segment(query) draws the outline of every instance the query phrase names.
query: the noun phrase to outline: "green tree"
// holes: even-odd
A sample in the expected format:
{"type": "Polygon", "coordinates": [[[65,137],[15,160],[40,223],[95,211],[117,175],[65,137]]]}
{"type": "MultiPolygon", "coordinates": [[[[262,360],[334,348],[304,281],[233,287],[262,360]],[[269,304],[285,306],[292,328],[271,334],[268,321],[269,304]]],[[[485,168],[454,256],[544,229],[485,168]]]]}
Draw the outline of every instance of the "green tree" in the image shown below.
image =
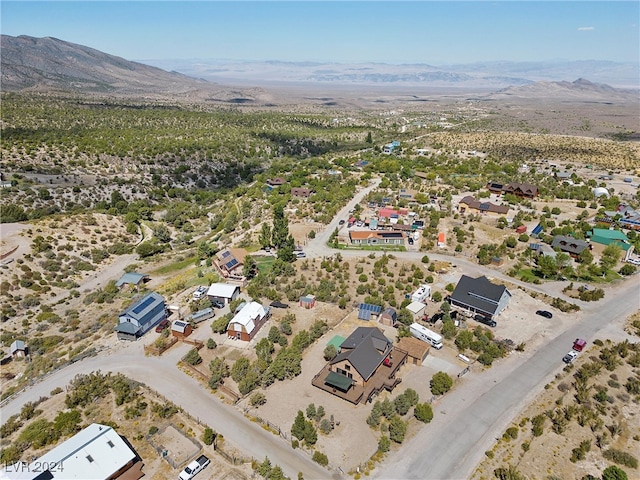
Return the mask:
{"type": "Polygon", "coordinates": [[[609,270],[613,268],[619,261],[622,253],[622,249],[618,245],[610,244],[603,251],[600,260],[600,265],[604,275],[609,270]]]}
{"type": "Polygon", "coordinates": [[[402,443],[405,437],[407,429],[407,425],[397,414],[390,419],[389,424],[389,436],[391,440],[397,443],[402,443]]]}
{"type": "Polygon", "coordinates": [[[272,240],[272,244],[279,249],[286,245],[289,234],[288,221],[284,214],[284,210],[283,205],[279,204],[274,206],[273,213],[274,217],[273,219],[272,240]]]}
{"type": "Polygon", "coordinates": [[[558,268],[556,262],[556,261],[553,257],[545,255],[541,255],[543,256],[538,257],[538,269],[545,280],[548,276],[549,277],[555,276],[558,268]]]}
{"type": "Polygon", "coordinates": [[[250,366],[250,360],[246,357],[242,356],[237,359],[231,369],[231,376],[234,381],[238,383],[244,378],[245,378],[248,373],[250,366]]]}
{"type": "Polygon", "coordinates": [[[337,354],[337,350],[336,350],[335,346],[330,344],[325,347],[324,352],[324,359],[328,361],[333,359],[337,354]]]}
{"type": "Polygon", "coordinates": [[[394,400],[394,406],[397,413],[401,416],[405,415],[409,410],[411,406],[409,399],[403,394],[399,394],[394,400]]]}
{"type": "Polygon", "coordinates": [[[209,367],[211,374],[210,379],[208,383],[210,388],[216,390],[223,379],[229,376],[229,368],[227,364],[223,358],[214,358],[210,363],[209,367]]]}
{"type": "Polygon", "coordinates": [[[455,341],[456,346],[460,351],[464,351],[469,348],[474,339],[474,336],[472,332],[468,330],[461,330],[457,335],[455,341]]]}
{"type": "Polygon", "coordinates": [[[391,445],[389,437],[385,435],[382,435],[379,440],[378,445],[378,451],[384,453],[389,451],[391,445]]]}
{"type": "Polygon", "coordinates": [[[433,411],[431,405],[425,402],[426,403],[418,403],[414,408],[414,415],[416,419],[424,423],[429,423],[433,418],[433,411]]]}
{"type": "Polygon", "coordinates": [[[453,384],[452,378],[445,372],[440,371],[434,374],[430,382],[430,388],[433,395],[441,395],[449,391],[453,384]]]}
{"type": "Polygon", "coordinates": [[[587,249],[584,249],[578,256],[578,257],[577,261],[580,263],[588,266],[592,263],[594,258],[592,253],[587,249]]]}
{"type": "MultiPolygon", "coordinates": [[[[443,320],[443,325],[441,331],[443,337],[447,339],[451,339],[455,337],[456,336],[457,328],[454,323],[450,318],[446,318],[448,319],[443,320]]],[[[448,305],[448,303],[443,303],[448,305]]]]}
{"type": "Polygon", "coordinates": [[[259,241],[260,245],[263,249],[272,245],[272,231],[267,223],[263,223],[261,229],[259,236],[259,241]]]}
{"type": "Polygon", "coordinates": [[[315,445],[318,438],[316,429],[314,425],[311,421],[306,421],[304,429],[304,440],[307,445],[315,445]]]}
{"type": "Polygon", "coordinates": [[[201,363],[202,359],[197,349],[193,347],[184,357],[184,361],[189,364],[192,365],[197,365],[201,363]]]}
{"type": "Polygon", "coordinates": [[[305,418],[303,412],[299,410],[292,426],[291,430],[292,436],[296,437],[299,440],[304,440],[306,423],[305,418]]]}

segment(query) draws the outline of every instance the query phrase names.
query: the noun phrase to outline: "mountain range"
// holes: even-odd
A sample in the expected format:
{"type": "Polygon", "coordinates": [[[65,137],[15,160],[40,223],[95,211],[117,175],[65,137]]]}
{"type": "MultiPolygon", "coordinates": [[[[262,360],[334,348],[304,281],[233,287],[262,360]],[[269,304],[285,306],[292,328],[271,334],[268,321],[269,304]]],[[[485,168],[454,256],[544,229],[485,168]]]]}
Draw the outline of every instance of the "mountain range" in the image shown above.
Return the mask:
{"type": "Polygon", "coordinates": [[[600,101],[607,100],[638,101],[637,65],[611,62],[576,62],[572,64],[499,62],[441,67],[421,64],[406,65],[372,64],[333,64],[306,62],[232,62],[189,60],[174,60],[134,62],[84,46],[49,37],[40,38],[2,35],[0,39],[1,83],[3,91],[69,92],[121,96],[164,97],[237,103],[271,104],[275,97],[268,87],[275,85],[302,85],[317,90],[336,86],[416,89],[447,88],[462,92],[482,92],[481,99],[540,98],[579,100],[590,99],[600,101]],[[634,89],[615,88],[592,80],[604,76],[604,71],[621,85],[630,84],[634,89]],[[571,82],[556,77],[571,70],[582,72],[581,79],[571,82]]]}

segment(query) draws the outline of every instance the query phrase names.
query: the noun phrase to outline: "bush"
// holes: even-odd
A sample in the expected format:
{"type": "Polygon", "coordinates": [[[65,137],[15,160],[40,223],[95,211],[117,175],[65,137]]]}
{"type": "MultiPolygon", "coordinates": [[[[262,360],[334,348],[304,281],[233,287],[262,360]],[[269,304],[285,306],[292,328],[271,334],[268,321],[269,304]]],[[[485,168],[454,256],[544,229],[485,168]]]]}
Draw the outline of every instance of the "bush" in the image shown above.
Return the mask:
{"type": "Polygon", "coordinates": [[[628,480],[628,477],[625,471],[616,466],[611,466],[606,468],[603,472],[602,476],[602,480],[628,480]]]}
{"type": "Polygon", "coordinates": [[[323,466],[327,466],[329,462],[328,459],[327,455],[316,450],[313,455],[312,460],[317,463],[323,466]]]}
{"type": "Polygon", "coordinates": [[[217,346],[217,344],[214,339],[210,338],[209,338],[206,345],[207,347],[207,349],[215,349],[217,346]]]}
{"type": "Polygon", "coordinates": [[[414,415],[416,419],[424,423],[429,423],[433,418],[433,411],[431,405],[425,402],[426,403],[420,403],[415,406],[414,411],[414,415]]]}
{"type": "Polygon", "coordinates": [[[331,360],[337,355],[337,351],[334,345],[327,345],[327,346],[324,350],[324,358],[327,362],[331,360]]]}
{"type": "Polygon", "coordinates": [[[215,439],[216,435],[214,431],[210,427],[206,427],[203,433],[203,437],[202,438],[203,442],[207,445],[212,445],[215,439]]]}
{"type": "Polygon", "coordinates": [[[265,395],[259,392],[255,392],[250,398],[250,402],[251,406],[255,407],[263,405],[267,402],[265,395]]]}
{"type": "Polygon", "coordinates": [[[384,453],[388,452],[390,449],[391,443],[389,437],[385,435],[384,435],[379,439],[378,446],[378,451],[384,453]]]}
{"type": "Polygon", "coordinates": [[[402,443],[405,437],[407,429],[407,425],[398,415],[393,416],[389,422],[389,435],[391,440],[397,443],[402,443]]]}
{"type": "Polygon", "coordinates": [[[629,264],[625,264],[619,271],[619,274],[625,276],[631,275],[635,273],[637,269],[634,265],[629,264]]]}
{"type": "Polygon", "coordinates": [[[608,460],[612,461],[618,464],[626,466],[630,468],[636,469],[638,466],[638,462],[637,458],[630,454],[626,452],[620,450],[614,449],[610,449],[603,452],[603,457],[608,460]]]}
{"type": "Polygon", "coordinates": [[[201,363],[202,359],[197,349],[193,348],[184,356],[183,360],[187,363],[191,365],[197,365],[201,363]]]}
{"type": "Polygon", "coordinates": [[[443,372],[439,372],[434,374],[430,382],[431,391],[433,395],[441,395],[449,391],[453,384],[453,380],[447,373],[443,372]]]}
{"type": "Polygon", "coordinates": [[[158,427],[154,425],[149,428],[149,435],[153,435],[159,431],[158,427]]]}

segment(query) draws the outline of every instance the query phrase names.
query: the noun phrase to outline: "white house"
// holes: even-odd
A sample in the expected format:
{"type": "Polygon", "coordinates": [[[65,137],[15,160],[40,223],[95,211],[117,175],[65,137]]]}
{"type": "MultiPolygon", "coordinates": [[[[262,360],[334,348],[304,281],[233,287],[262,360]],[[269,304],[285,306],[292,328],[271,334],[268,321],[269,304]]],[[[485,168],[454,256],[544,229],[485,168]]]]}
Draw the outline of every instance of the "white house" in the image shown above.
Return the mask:
{"type": "Polygon", "coordinates": [[[144,475],[141,470],[143,465],[135,451],[109,426],[93,423],[30,464],[18,464],[5,466],[2,478],[13,480],[35,480],[41,478],[71,480],[101,480],[118,478],[126,472],[126,478],[136,480],[144,475]],[[42,471],[45,466],[48,470],[42,471]]]}
{"type": "Polygon", "coordinates": [[[207,292],[208,297],[212,301],[221,301],[227,304],[234,300],[239,296],[240,292],[240,288],[238,285],[234,285],[226,283],[213,283],[209,288],[207,292]]]}
{"type": "Polygon", "coordinates": [[[230,322],[227,328],[227,332],[228,336],[239,340],[250,341],[270,316],[270,309],[256,302],[249,302],[238,312],[230,322]]]}

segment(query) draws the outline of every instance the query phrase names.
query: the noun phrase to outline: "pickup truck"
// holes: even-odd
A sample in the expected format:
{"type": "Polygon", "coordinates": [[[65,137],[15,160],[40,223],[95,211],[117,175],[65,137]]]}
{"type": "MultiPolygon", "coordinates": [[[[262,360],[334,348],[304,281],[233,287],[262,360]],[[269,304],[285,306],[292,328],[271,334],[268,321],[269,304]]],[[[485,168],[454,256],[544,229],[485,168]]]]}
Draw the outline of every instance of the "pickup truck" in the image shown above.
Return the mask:
{"type": "Polygon", "coordinates": [[[179,480],[190,480],[198,473],[206,467],[210,462],[209,458],[204,455],[201,455],[195,460],[190,463],[184,469],[179,475],[179,480]]]}

